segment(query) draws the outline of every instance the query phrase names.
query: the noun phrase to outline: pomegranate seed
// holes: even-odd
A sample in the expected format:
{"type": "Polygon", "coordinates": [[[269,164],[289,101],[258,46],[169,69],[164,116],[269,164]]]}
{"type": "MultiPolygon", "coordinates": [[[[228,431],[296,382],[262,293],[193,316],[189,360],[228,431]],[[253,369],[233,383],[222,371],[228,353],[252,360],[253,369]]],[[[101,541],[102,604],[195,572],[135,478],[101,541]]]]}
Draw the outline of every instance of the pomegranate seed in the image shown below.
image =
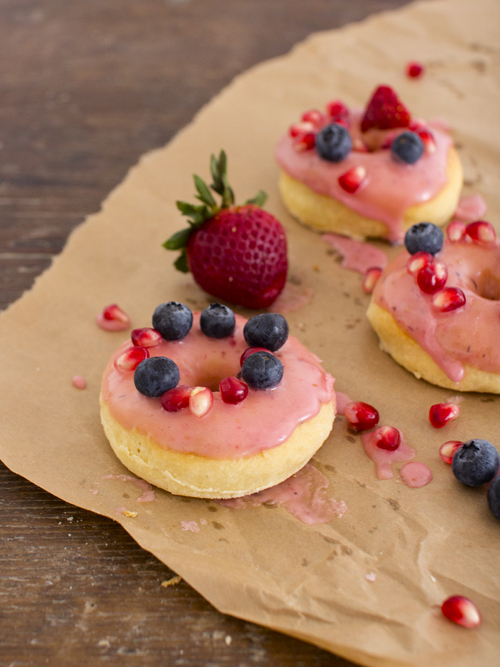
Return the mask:
{"type": "Polygon", "coordinates": [[[256,352],[261,351],[269,352],[269,350],[265,348],[259,347],[251,347],[246,349],[243,353],[240,358],[240,366],[242,366],[247,357],[256,352]]]}
{"type": "Polygon", "coordinates": [[[428,154],[432,154],[436,152],[436,145],[434,137],[430,131],[426,130],[420,130],[417,134],[421,139],[423,143],[425,152],[428,154]]]}
{"type": "Polygon", "coordinates": [[[293,144],[294,149],[299,152],[309,150],[315,148],[315,133],[313,132],[298,134],[294,139],[293,144]]]}
{"type": "Polygon", "coordinates": [[[353,151],[366,153],[370,151],[369,150],[365,143],[358,137],[357,137],[353,139],[352,144],[352,149],[353,151]]]}
{"type": "Polygon", "coordinates": [[[467,225],[466,230],[466,235],[475,242],[480,244],[489,245],[494,244],[496,240],[496,235],[495,230],[489,222],[483,221],[476,221],[467,225]]]}
{"type": "Polygon", "coordinates": [[[446,282],[448,276],[448,272],[446,266],[442,262],[437,261],[430,263],[419,271],[417,275],[417,284],[422,291],[427,294],[434,294],[443,288],[446,282]]]}
{"type": "Polygon", "coordinates": [[[427,129],[427,126],[424,120],[416,118],[412,118],[408,127],[409,132],[410,131],[416,132],[418,133],[427,129]]]}
{"type": "Polygon", "coordinates": [[[379,423],[379,414],[377,410],[370,405],[363,402],[349,402],[344,408],[343,412],[348,422],[350,428],[356,431],[363,431],[371,429],[379,423]]]}
{"type": "Polygon", "coordinates": [[[314,132],[314,125],[309,122],[300,122],[293,125],[289,128],[289,135],[293,138],[297,137],[300,135],[305,134],[310,132],[314,132]]]}
{"type": "Polygon", "coordinates": [[[407,270],[410,275],[417,276],[420,270],[428,266],[429,264],[434,262],[434,257],[429,253],[424,251],[420,251],[410,256],[407,262],[407,270]]]}
{"type": "Polygon", "coordinates": [[[340,185],[346,192],[353,193],[363,184],[366,178],[366,169],[360,165],[348,171],[341,175],[338,179],[340,185]]]}
{"type": "Polygon", "coordinates": [[[465,236],[466,232],[466,225],[462,222],[458,220],[453,220],[448,226],[446,230],[447,235],[448,239],[452,242],[457,242],[463,240],[465,236]]]}
{"type": "Polygon", "coordinates": [[[110,331],[122,331],[130,327],[130,318],[116,303],[108,306],[100,313],[98,315],[96,319],[99,326],[104,329],[110,331]]]}
{"type": "Polygon", "coordinates": [[[460,441],[453,440],[445,442],[439,449],[439,454],[442,460],[446,463],[451,465],[455,452],[460,448],[463,443],[460,441]]]}
{"type": "Polygon", "coordinates": [[[418,78],[422,76],[424,72],[424,66],[420,63],[415,61],[411,61],[406,66],[406,73],[408,77],[413,78],[418,78]]]}
{"type": "Polygon", "coordinates": [[[327,113],[334,122],[340,122],[341,120],[348,121],[349,117],[349,110],[343,102],[337,100],[327,103],[326,108],[327,113]]]}
{"type": "Polygon", "coordinates": [[[454,403],[439,403],[431,406],[429,413],[429,419],[432,425],[436,428],[443,428],[448,422],[457,418],[460,414],[460,406],[454,403]]]}
{"type": "Polygon", "coordinates": [[[207,387],[202,387],[198,386],[191,390],[189,401],[189,409],[194,415],[200,418],[206,415],[211,410],[213,403],[213,392],[207,387]]]}
{"type": "Polygon", "coordinates": [[[134,329],[131,333],[131,340],[134,346],[144,347],[147,348],[156,346],[163,342],[163,338],[161,334],[156,330],[152,328],[142,328],[140,329],[134,329]]]}
{"type": "Polygon", "coordinates": [[[117,370],[126,371],[132,371],[136,369],[140,362],[150,357],[147,349],[142,347],[129,347],[118,357],[114,360],[114,365],[117,370]]]}
{"type": "Polygon", "coordinates": [[[180,385],[164,393],[161,398],[161,406],[168,412],[176,412],[184,408],[189,407],[191,393],[193,390],[193,386],[184,385],[180,385]]]}
{"type": "Polygon", "coordinates": [[[466,302],[466,298],[464,292],[459,288],[450,287],[442,290],[432,297],[433,306],[438,310],[442,312],[449,312],[464,306],[466,302]]]}
{"type": "Polygon", "coordinates": [[[389,426],[381,426],[373,433],[376,446],[384,450],[393,451],[399,448],[401,439],[400,432],[395,427],[389,426]]]}
{"type": "Polygon", "coordinates": [[[475,604],[470,599],[459,595],[450,597],[444,601],[441,607],[442,613],[447,619],[464,627],[469,628],[476,628],[481,624],[482,620],[481,614],[475,604]]]}
{"type": "Polygon", "coordinates": [[[379,279],[382,272],[382,269],[378,267],[371,267],[365,272],[363,280],[362,287],[363,291],[367,294],[371,294],[373,291],[376,284],[379,279]]]}
{"type": "Polygon", "coordinates": [[[223,402],[229,404],[237,404],[244,400],[248,394],[248,387],[246,384],[235,377],[227,377],[220,382],[220,391],[223,402]]]}
{"type": "Polygon", "coordinates": [[[302,121],[311,123],[315,129],[320,129],[324,125],[325,125],[327,121],[327,116],[318,110],[314,109],[304,113],[301,118],[302,121]]]}

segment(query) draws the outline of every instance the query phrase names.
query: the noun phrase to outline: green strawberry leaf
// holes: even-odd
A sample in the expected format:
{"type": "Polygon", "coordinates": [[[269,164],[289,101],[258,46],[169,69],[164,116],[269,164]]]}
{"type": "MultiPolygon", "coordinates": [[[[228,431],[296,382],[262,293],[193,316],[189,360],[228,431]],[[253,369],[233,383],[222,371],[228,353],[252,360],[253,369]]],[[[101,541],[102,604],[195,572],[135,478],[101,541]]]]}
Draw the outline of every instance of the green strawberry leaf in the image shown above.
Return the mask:
{"type": "Polygon", "coordinates": [[[169,250],[179,250],[186,247],[189,237],[192,232],[192,228],[188,228],[182,230],[175,233],[168,239],[163,243],[163,247],[169,250]]]}
{"type": "Polygon", "coordinates": [[[253,204],[259,207],[263,206],[267,198],[267,194],[262,190],[260,190],[255,197],[249,199],[244,203],[247,204],[253,204]]]}
{"type": "Polygon", "coordinates": [[[210,166],[213,182],[210,187],[218,194],[222,196],[221,208],[228,208],[234,204],[235,199],[233,191],[229,185],[227,177],[227,158],[225,152],[221,149],[218,160],[212,153],[210,166]]]}
{"type": "Polygon", "coordinates": [[[189,271],[188,265],[187,262],[187,255],[185,247],[182,252],[179,256],[174,263],[175,268],[180,271],[184,273],[188,273],[189,271]]]}
{"type": "Polygon", "coordinates": [[[214,213],[218,209],[217,205],[208,187],[204,181],[197,175],[193,175],[195,186],[198,192],[197,198],[209,207],[214,213]]]}

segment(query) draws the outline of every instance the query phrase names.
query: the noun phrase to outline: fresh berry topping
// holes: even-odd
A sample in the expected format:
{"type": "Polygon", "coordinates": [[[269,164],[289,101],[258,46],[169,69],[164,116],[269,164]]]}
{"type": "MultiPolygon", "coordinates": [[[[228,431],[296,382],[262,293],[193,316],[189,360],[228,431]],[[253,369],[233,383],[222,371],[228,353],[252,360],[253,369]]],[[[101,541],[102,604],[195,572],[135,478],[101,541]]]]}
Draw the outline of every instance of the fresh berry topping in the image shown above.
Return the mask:
{"type": "Polygon", "coordinates": [[[371,267],[365,272],[363,280],[362,287],[363,291],[367,294],[371,294],[373,291],[376,284],[379,279],[382,272],[382,269],[378,267],[371,267]]]}
{"type": "Polygon", "coordinates": [[[102,312],[97,315],[97,322],[100,327],[108,331],[123,331],[130,327],[131,319],[117,304],[113,304],[106,307],[102,312]]]}
{"type": "Polygon", "coordinates": [[[454,403],[443,403],[432,405],[429,412],[429,419],[432,425],[436,428],[442,428],[449,422],[457,418],[460,414],[460,406],[454,403]]]}
{"type": "Polygon", "coordinates": [[[193,387],[188,385],[180,385],[173,388],[164,393],[161,398],[161,406],[168,412],[176,412],[184,408],[189,407],[190,398],[193,387]]]}
{"type": "Polygon", "coordinates": [[[192,388],[189,401],[189,408],[192,414],[200,418],[206,415],[211,409],[213,405],[213,392],[207,387],[200,387],[192,388]]]}
{"type": "Polygon", "coordinates": [[[425,121],[422,119],[412,117],[408,126],[408,130],[419,133],[422,131],[427,129],[427,125],[425,121]]]}
{"type": "Polygon", "coordinates": [[[358,137],[355,137],[352,141],[352,150],[356,152],[368,153],[370,151],[369,150],[368,146],[364,143],[362,139],[358,137]]]}
{"type": "Polygon", "coordinates": [[[395,161],[407,164],[414,164],[421,158],[424,152],[424,145],[422,140],[419,135],[413,132],[408,131],[400,133],[392,142],[390,148],[392,157],[395,161]]]}
{"type": "Polygon", "coordinates": [[[242,366],[241,373],[244,382],[250,387],[254,389],[266,389],[275,387],[279,384],[283,376],[283,365],[279,359],[269,352],[257,352],[247,357],[242,366]]]}
{"type": "Polygon", "coordinates": [[[227,377],[220,382],[220,391],[223,402],[229,404],[237,404],[244,400],[248,394],[248,386],[243,382],[235,377],[227,377]]]}
{"type": "Polygon", "coordinates": [[[496,448],[488,440],[474,439],[463,443],[453,456],[452,467],[453,473],[458,481],[465,485],[473,487],[479,486],[490,481],[497,475],[500,465],[500,456],[496,448]]]}
{"type": "Polygon", "coordinates": [[[353,193],[365,182],[366,176],[366,169],[360,165],[353,168],[341,175],[338,179],[340,185],[346,192],[353,193]]]}
{"type": "Polygon", "coordinates": [[[246,358],[252,354],[256,352],[261,351],[267,352],[270,351],[266,348],[260,347],[248,347],[243,353],[240,358],[240,367],[242,366],[246,358]]]}
{"type": "Polygon", "coordinates": [[[398,98],[395,92],[388,86],[379,86],[374,92],[366,108],[361,124],[361,131],[365,132],[372,128],[384,130],[404,127],[408,127],[410,120],[410,114],[398,98]]]}
{"type": "Polygon", "coordinates": [[[421,270],[434,262],[434,257],[429,253],[424,251],[420,251],[410,256],[407,262],[407,272],[411,275],[416,277],[421,270]]]}
{"type": "Polygon", "coordinates": [[[489,486],[487,496],[489,508],[495,517],[500,521],[500,476],[496,476],[489,486]]]}
{"type": "Polygon", "coordinates": [[[433,307],[440,312],[449,312],[457,309],[465,305],[466,299],[464,292],[460,288],[448,287],[434,294],[432,298],[433,307]]]}
{"type": "Polygon", "coordinates": [[[344,126],[349,125],[349,110],[347,106],[342,102],[337,100],[327,103],[326,108],[327,113],[332,121],[343,124],[344,126]]]}
{"type": "Polygon", "coordinates": [[[452,242],[457,242],[463,240],[466,234],[466,225],[462,222],[458,220],[453,220],[448,226],[446,230],[447,235],[448,239],[452,242]]]}
{"type": "Polygon", "coordinates": [[[377,410],[369,404],[362,402],[349,402],[344,408],[343,413],[347,420],[350,428],[356,431],[363,431],[371,429],[379,423],[379,414],[377,410]]]}
{"type": "Polygon", "coordinates": [[[414,225],[409,228],[405,235],[404,243],[407,250],[412,255],[420,251],[428,252],[433,255],[437,254],[443,247],[444,237],[441,228],[434,224],[429,222],[422,222],[414,225]]]}
{"type": "Polygon", "coordinates": [[[233,333],[235,326],[235,316],[232,310],[226,306],[218,303],[212,303],[202,311],[200,318],[200,327],[202,331],[207,337],[219,339],[229,336],[233,333]]]}
{"type": "Polygon", "coordinates": [[[401,439],[399,430],[394,427],[388,426],[381,426],[373,434],[375,445],[383,450],[393,451],[399,448],[401,439]]]}
{"type": "Polygon", "coordinates": [[[165,340],[179,340],[185,337],[189,332],[192,326],[193,320],[193,316],[191,310],[186,306],[178,302],[171,301],[171,302],[161,304],[155,309],[152,320],[153,327],[158,331],[165,340]]]}
{"type": "Polygon", "coordinates": [[[313,109],[302,114],[301,121],[311,123],[315,129],[320,128],[327,122],[327,118],[320,110],[313,109]]]}
{"type": "Polygon", "coordinates": [[[495,230],[489,222],[483,221],[476,221],[467,225],[466,230],[466,234],[470,239],[479,244],[490,245],[494,244],[496,240],[496,235],[495,230]]]}
{"type": "Polygon", "coordinates": [[[422,142],[424,149],[425,154],[432,154],[436,152],[436,143],[433,135],[429,130],[423,129],[425,130],[419,130],[417,133],[422,142]]]}
{"type": "Polygon", "coordinates": [[[131,340],[133,345],[146,348],[157,346],[163,342],[163,337],[159,332],[152,328],[142,328],[140,329],[134,329],[131,333],[131,340]]]}
{"type": "Polygon", "coordinates": [[[331,123],[318,132],[316,136],[316,149],[320,157],[327,161],[337,163],[344,159],[348,154],[352,147],[352,142],[348,131],[342,125],[335,123],[331,123]]]}
{"type": "Polygon", "coordinates": [[[298,152],[300,152],[313,149],[315,146],[316,134],[313,130],[312,132],[301,133],[295,137],[292,144],[294,149],[298,152]]]}
{"type": "Polygon", "coordinates": [[[409,78],[418,78],[422,76],[424,72],[424,67],[420,62],[412,61],[406,64],[406,73],[409,78]]]}
{"type": "Polygon", "coordinates": [[[281,314],[273,313],[264,313],[250,318],[247,322],[244,327],[243,333],[245,340],[250,347],[261,347],[272,352],[276,351],[284,345],[289,335],[289,329],[287,321],[281,314]]]}
{"type": "Polygon", "coordinates": [[[443,615],[449,620],[464,627],[473,629],[479,626],[482,620],[480,612],[474,603],[469,599],[463,596],[452,596],[445,600],[442,605],[441,608],[443,615]]]}
{"type": "Polygon", "coordinates": [[[431,263],[430,263],[419,271],[417,275],[417,284],[422,291],[427,294],[433,294],[444,288],[448,276],[448,272],[446,266],[442,262],[436,261],[431,263]]]}
{"type": "Polygon", "coordinates": [[[309,122],[300,122],[292,125],[289,129],[289,134],[293,139],[301,135],[309,133],[314,133],[315,129],[313,123],[309,122]]]}
{"type": "Polygon", "coordinates": [[[451,440],[446,442],[441,446],[439,450],[439,454],[442,460],[447,464],[451,465],[455,452],[463,445],[462,441],[451,440]]]}
{"type": "Polygon", "coordinates": [[[158,356],[147,358],[138,365],[134,373],[134,383],[137,390],[142,394],[148,397],[157,398],[161,396],[169,390],[177,386],[180,378],[179,370],[175,362],[165,357],[158,356]]]}
{"type": "Polygon", "coordinates": [[[141,362],[149,357],[149,353],[146,348],[138,347],[129,347],[114,361],[114,365],[117,370],[126,371],[131,371],[136,369],[140,362],[141,362]]]}

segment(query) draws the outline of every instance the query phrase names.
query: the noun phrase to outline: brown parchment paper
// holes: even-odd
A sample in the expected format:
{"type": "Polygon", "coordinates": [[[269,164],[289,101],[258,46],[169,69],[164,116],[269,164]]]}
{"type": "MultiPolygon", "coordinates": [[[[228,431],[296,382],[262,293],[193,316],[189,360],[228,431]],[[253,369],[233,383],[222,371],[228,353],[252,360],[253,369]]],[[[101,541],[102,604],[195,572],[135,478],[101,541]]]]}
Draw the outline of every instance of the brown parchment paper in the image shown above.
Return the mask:
{"type": "Polygon", "coordinates": [[[64,251],[30,291],[0,318],[0,388],[1,458],[9,467],[64,500],[120,521],[137,542],[171,567],[220,610],[303,639],[365,665],[496,665],[500,649],[499,526],[487,508],[485,491],[462,488],[438,456],[438,446],[448,439],[488,438],[500,447],[499,397],[465,394],[460,418],[439,432],[427,422],[428,407],[454,394],[416,380],[381,351],[365,317],[368,299],[361,291],[361,276],[339,268],[319,235],[301,227],[287,215],[279,200],[273,149],[280,134],[307,108],[320,107],[335,97],[361,107],[379,82],[392,84],[415,116],[444,118],[451,124],[463,159],[468,192],[481,192],[489,206],[488,219],[498,226],[500,208],[498,47],[499,3],[495,0],[420,3],[338,31],[313,35],[290,54],[260,65],[238,78],[214,100],[167,147],[144,156],[95,214],[72,234],[64,251]],[[107,304],[117,302],[132,316],[134,326],[148,326],[154,306],[172,298],[202,309],[211,299],[172,267],[173,255],[160,247],[165,238],[183,225],[174,200],[193,198],[192,172],[207,178],[209,153],[227,150],[231,182],[241,201],[263,188],[269,193],[268,209],[282,220],[288,231],[291,274],[315,291],[311,304],[288,315],[291,331],[324,360],[324,366],[337,378],[336,389],[378,406],[382,421],[401,428],[420,459],[431,467],[435,480],[424,489],[410,489],[394,480],[378,481],[358,439],[348,435],[343,418],[336,419],[333,432],[312,462],[331,479],[330,493],[348,504],[348,514],[326,525],[306,527],[281,509],[230,510],[202,500],[183,501],[157,489],[155,503],[136,503],[133,487],[120,480],[102,481],[104,475],[126,473],[110,449],[100,427],[98,407],[99,380],[106,361],[126,334],[104,332],[95,326],[95,315],[107,304]],[[469,632],[444,620],[437,606],[451,594],[465,594],[475,601],[485,617],[481,628],[469,632]],[[404,64],[412,58],[427,64],[426,76],[418,82],[404,77],[404,64]],[[70,385],[74,374],[85,376],[89,389],[80,392],[70,385]],[[115,514],[128,492],[127,509],[139,513],[135,519],[115,514]],[[198,521],[199,534],[181,530],[180,521],[198,521]],[[364,576],[374,571],[374,583],[364,576]]]}

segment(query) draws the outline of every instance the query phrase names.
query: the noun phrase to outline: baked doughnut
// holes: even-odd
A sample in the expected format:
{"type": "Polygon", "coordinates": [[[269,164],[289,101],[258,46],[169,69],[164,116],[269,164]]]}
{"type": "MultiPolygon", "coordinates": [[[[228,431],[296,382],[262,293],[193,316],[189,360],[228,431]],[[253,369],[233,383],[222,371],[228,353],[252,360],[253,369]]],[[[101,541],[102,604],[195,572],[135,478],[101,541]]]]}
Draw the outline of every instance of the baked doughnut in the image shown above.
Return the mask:
{"type": "Polygon", "coordinates": [[[380,339],[380,346],[400,364],[416,376],[436,385],[460,391],[500,393],[500,246],[492,226],[483,220],[466,225],[455,221],[448,226],[446,240],[438,227],[424,223],[410,228],[404,242],[411,252],[405,251],[385,268],[375,286],[367,314],[369,320],[380,339]],[[428,236],[427,241],[420,243],[419,237],[428,236]]]}
{"type": "Polygon", "coordinates": [[[289,132],[280,139],[276,151],[276,158],[280,168],[279,186],[282,199],[289,212],[302,223],[322,232],[335,232],[359,239],[370,237],[384,238],[392,242],[401,242],[407,229],[423,219],[442,226],[450,219],[457,205],[462,185],[462,167],[450,136],[440,128],[411,117],[392,89],[381,85],[373,95],[365,110],[350,110],[342,102],[330,102],[325,113],[315,110],[303,113],[301,122],[291,126],[289,132]]]}
{"type": "Polygon", "coordinates": [[[335,413],[335,396],[332,377],[323,370],[317,357],[292,336],[288,336],[288,326],[282,315],[270,314],[258,315],[248,321],[219,304],[213,304],[201,314],[193,313],[183,305],[172,302],[157,307],[153,321],[154,329],[135,330],[132,334],[133,347],[128,339],[110,359],[104,374],[101,392],[101,418],[105,432],[115,453],[127,468],[142,478],[174,494],[206,498],[227,498],[243,496],[277,484],[301,469],[324,442],[331,430],[335,413]],[[173,333],[165,325],[165,312],[171,309],[182,311],[188,322],[173,333]],[[207,310],[213,321],[215,311],[229,311],[232,323],[210,329],[203,320],[207,310]],[[162,367],[149,369],[151,377],[145,382],[139,371],[149,364],[157,364],[162,367]],[[160,386],[165,377],[167,384],[160,386]]]}

